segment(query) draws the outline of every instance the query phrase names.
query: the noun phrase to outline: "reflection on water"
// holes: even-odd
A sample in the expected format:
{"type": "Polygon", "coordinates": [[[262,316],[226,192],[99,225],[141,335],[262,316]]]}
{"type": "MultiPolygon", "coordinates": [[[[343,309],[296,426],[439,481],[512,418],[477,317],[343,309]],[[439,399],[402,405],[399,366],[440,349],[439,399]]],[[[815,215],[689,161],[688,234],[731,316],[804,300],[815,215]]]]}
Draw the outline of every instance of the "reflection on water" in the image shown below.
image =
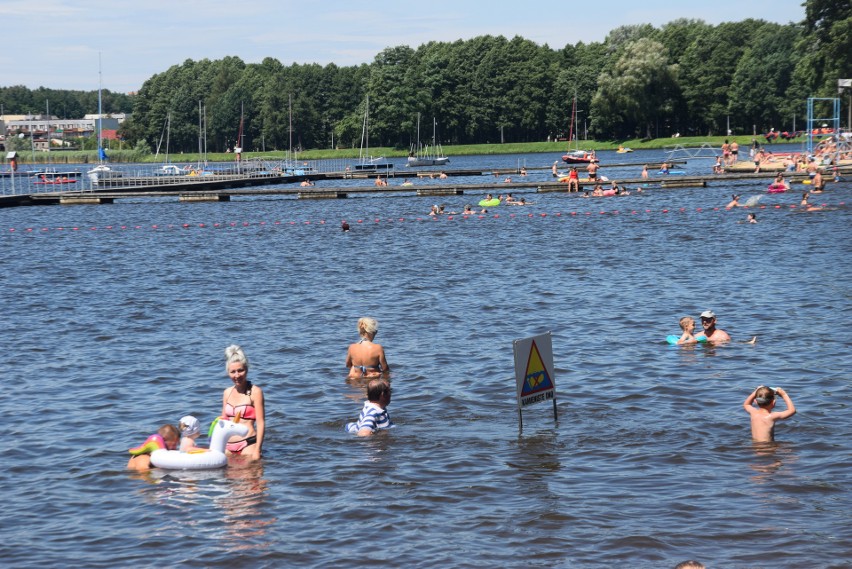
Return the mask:
{"type": "MultiPolygon", "coordinates": [[[[756,484],[772,484],[778,481],[777,475],[785,466],[789,467],[798,460],[792,445],[776,442],[758,442],[752,441],[752,450],[754,461],[748,466],[756,473],[749,478],[756,484]]],[[[785,483],[791,483],[788,479],[785,483]]]]}
{"type": "Polygon", "coordinates": [[[268,547],[269,543],[268,528],[277,521],[269,512],[267,481],[263,477],[263,461],[250,461],[238,456],[231,456],[225,472],[226,479],[230,482],[225,493],[215,498],[214,503],[222,512],[228,530],[226,540],[227,548],[232,551],[268,547]]]}

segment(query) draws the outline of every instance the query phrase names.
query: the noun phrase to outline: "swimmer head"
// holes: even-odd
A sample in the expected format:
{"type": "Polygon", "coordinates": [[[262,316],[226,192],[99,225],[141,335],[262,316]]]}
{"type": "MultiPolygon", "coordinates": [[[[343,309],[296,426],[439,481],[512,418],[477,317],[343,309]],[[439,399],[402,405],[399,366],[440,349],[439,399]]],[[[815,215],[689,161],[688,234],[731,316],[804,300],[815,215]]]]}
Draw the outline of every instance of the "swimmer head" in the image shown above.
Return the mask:
{"type": "Polygon", "coordinates": [[[363,317],[358,320],[358,331],[361,336],[367,336],[374,337],[377,332],[378,328],[378,324],[376,320],[372,318],[367,317],[363,317]]]}
{"type": "Polygon", "coordinates": [[[755,392],[755,401],[761,408],[770,408],[774,406],[776,393],[772,388],[764,386],[759,386],[755,392]]]}

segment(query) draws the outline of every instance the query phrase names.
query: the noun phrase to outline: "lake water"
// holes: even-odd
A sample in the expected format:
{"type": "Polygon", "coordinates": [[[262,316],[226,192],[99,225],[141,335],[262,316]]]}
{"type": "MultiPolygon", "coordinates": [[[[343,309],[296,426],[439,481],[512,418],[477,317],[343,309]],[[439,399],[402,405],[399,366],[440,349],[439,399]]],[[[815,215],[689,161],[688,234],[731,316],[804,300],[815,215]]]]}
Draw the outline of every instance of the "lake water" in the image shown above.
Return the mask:
{"type": "MultiPolygon", "coordinates": [[[[850,182],[840,182],[812,200],[826,209],[809,213],[797,207],[801,191],[766,195],[766,181],[719,182],[705,188],[661,189],[653,184],[627,197],[585,199],[577,195],[522,193],[535,204],[525,207],[500,206],[481,216],[428,218],[433,197],[359,195],[346,200],[314,201],[266,197],[235,198],[231,203],[179,203],[174,199],[118,201],[111,205],[0,209],[3,333],[6,355],[5,519],[0,556],[16,567],[76,566],[81,567],[669,567],[693,557],[714,568],[852,566],[850,362],[845,323],[850,316],[850,182]],[[223,349],[232,342],[242,345],[251,361],[250,377],[266,393],[267,435],[262,462],[208,473],[126,472],[127,452],[162,424],[193,413],[206,425],[221,409],[221,391],[231,383],[224,373],[223,349]],[[345,350],[357,338],[356,319],[374,316],[392,368],[394,430],[363,440],[342,431],[361,409],[362,392],[346,381],[345,350]],[[554,423],[550,403],[526,408],[519,430],[511,342],[551,330],[559,417],[554,423]],[[759,383],[786,388],[799,410],[777,426],[775,444],[753,445],[742,401],[759,383]],[[663,339],[678,331],[678,318],[711,308],[734,341],[725,346],[671,347],[663,339]],[[723,210],[733,192],[761,199],[754,209],[723,210]],[[757,212],[758,224],[745,224],[747,210],[757,212]]],[[[558,155],[522,155],[453,159],[498,168],[549,166],[558,155]]],[[[485,196],[437,197],[454,211],[485,196]]],[[[662,155],[636,152],[619,161],[652,162],[662,155]]],[[[689,161],[687,169],[708,171],[711,161],[689,161]]]]}

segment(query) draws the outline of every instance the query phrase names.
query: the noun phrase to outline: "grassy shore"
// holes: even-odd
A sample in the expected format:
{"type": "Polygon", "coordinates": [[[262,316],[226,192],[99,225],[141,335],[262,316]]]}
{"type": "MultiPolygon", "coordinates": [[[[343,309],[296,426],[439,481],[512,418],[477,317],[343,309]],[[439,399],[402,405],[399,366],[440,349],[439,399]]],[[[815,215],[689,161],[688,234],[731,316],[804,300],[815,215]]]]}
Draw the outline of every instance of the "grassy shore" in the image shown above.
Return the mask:
{"type": "MultiPolygon", "coordinates": [[[[694,137],[662,138],[647,140],[603,141],[581,140],[577,146],[585,150],[616,150],[620,145],[634,150],[661,149],[679,144],[685,147],[699,147],[706,142],[718,149],[725,140],[736,141],[743,148],[751,147],[753,136],[716,137],[694,137]]],[[[443,146],[446,156],[546,153],[557,155],[567,150],[570,145],[566,142],[534,142],[524,143],[484,144],[443,146]]],[[[97,151],[65,152],[39,152],[35,154],[35,162],[41,164],[50,163],[97,163],[97,151]]],[[[359,148],[347,149],[322,149],[306,150],[297,154],[299,160],[358,159],[359,148]]],[[[164,161],[164,157],[141,153],[131,150],[117,151],[108,151],[111,163],[138,162],[159,163],[164,161]]],[[[287,151],[268,151],[264,152],[243,152],[243,160],[261,157],[284,160],[287,155],[287,151]]],[[[370,148],[372,156],[407,157],[407,151],[384,147],[370,148]]],[[[172,154],[169,160],[174,163],[192,163],[200,161],[198,153],[172,154]]],[[[208,162],[232,162],[235,155],[227,153],[207,153],[208,162]]],[[[19,151],[19,164],[32,163],[32,154],[19,151]]],[[[764,143],[763,137],[757,137],[758,142],[764,143]]]]}

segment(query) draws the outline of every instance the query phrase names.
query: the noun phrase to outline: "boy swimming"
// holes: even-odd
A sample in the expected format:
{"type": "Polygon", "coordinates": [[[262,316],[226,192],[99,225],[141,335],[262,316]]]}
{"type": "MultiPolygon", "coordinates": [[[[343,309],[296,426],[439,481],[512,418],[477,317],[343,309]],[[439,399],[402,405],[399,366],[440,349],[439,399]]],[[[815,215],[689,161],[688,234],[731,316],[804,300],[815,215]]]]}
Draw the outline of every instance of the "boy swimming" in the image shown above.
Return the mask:
{"type": "Polygon", "coordinates": [[[752,439],[756,442],[769,442],[774,441],[774,426],[777,421],[791,417],[796,413],[795,406],[785,390],[779,387],[773,388],[766,387],[761,385],[756,388],[745,400],[743,404],[744,409],[750,414],[751,422],[752,439]],[[773,412],[776,402],[776,395],[781,395],[786,405],[786,410],[779,412],[773,412]]]}

